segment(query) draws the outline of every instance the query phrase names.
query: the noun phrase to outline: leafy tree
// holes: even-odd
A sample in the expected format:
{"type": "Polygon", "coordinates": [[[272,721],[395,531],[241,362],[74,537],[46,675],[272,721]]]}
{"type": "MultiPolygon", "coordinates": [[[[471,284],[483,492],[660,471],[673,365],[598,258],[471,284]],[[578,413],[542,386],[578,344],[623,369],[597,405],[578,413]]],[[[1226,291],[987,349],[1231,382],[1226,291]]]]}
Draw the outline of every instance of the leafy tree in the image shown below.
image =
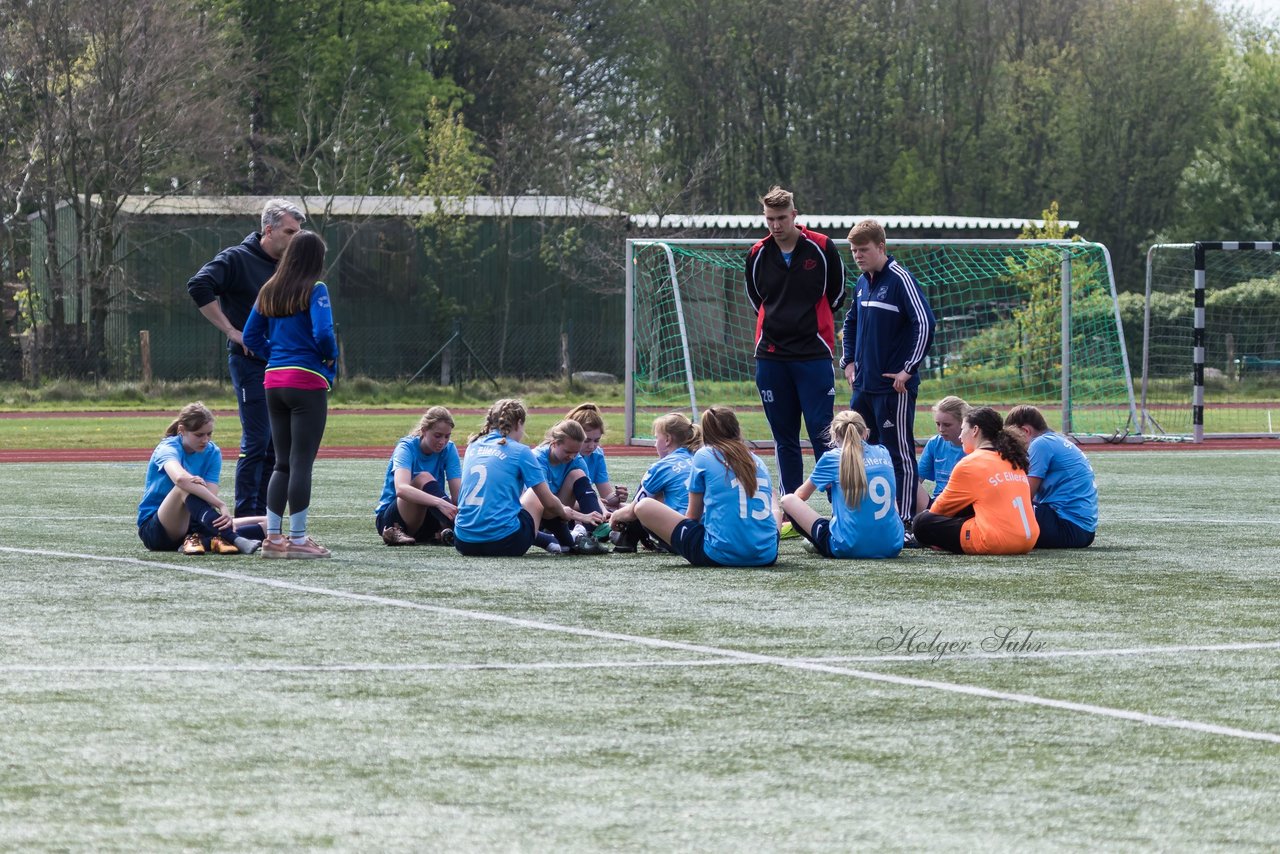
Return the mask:
{"type": "Polygon", "coordinates": [[[1195,157],[1182,173],[1178,194],[1176,224],[1171,235],[1184,240],[1244,239],[1267,240],[1280,239],[1280,164],[1275,155],[1280,146],[1280,33],[1273,29],[1255,29],[1242,34],[1239,51],[1231,56],[1222,98],[1226,113],[1209,142],[1196,151],[1195,157]]]}
{"type": "Polygon", "coordinates": [[[152,181],[169,193],[213,174],[227,146],[227,57],[217,33],[208,31],[201,16],[180,0],[34,0],[0,6],[0,77],[8,94],[0,102],[0,126],[9,128],[24,147],[19,181],[6,181],[5,210],[12,212],[38,208],[47,238],[38,263],[46,292],[27,300],[41,345],[58,359],[60,369],[105,372],[110,357],[106,339],[107,317],[129,294],[119,269],[122,207],[130,196],[146,191],[152,181]]]}
{"type": "Polygon", "coordinates": [[[326,3],[292,0],[263,3],[252,0],[206,0],[217,17],[233,32],[245,67],[240,88],[250,166],[239,187],[254,193],[295,192],[319,195],[385,193],[401,189],[419,131],[426,126],[431,99],[451,99],[460,93],[451,82],[437,78],[430,69],[436,54],[447,46],[445,19],[452,7],[444,0],[332,0],[326,3]]]}
{"type": "Polygon", "coordinates": [[[1226,45],[1223,24],[1208,4],[1168,0],[1137,0],[1125,4],[1098,2],[1084,13],[1075,42],[1075,56],[1058,125],[1063,143],[1055,171],[1066,207],[1083,222],[1087,235],[1111,247],[1120,286],[1139,287],[1143,279],[1140,249],[1153,233],[1167,226],[1172,217],[1179,178],[1191,160],[1196,145],[1207,137],[1219,105],[1219,86],[1226,45]]]}

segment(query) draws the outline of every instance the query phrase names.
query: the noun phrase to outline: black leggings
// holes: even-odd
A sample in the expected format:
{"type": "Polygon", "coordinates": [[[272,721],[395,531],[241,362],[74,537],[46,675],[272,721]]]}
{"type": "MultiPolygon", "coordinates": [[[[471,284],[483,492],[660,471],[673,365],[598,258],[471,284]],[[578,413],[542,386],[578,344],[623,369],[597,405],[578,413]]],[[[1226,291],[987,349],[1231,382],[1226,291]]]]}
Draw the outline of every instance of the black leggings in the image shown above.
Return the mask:
{"type": "Polygon", "coordinates": [[[276,460],[267,491],[267,507],[270,512],[283,516],[286,504],[292,513],[309,509],[312,487],[312,470],[325,428],[327,416],[327,390],[285,388],[267,388],[266,395],[276,460]]]}
{"type": "Polygon", "coordinates": [[[916,515],[912,527],[913,534],[920,545],[930,547],[934,546],[955,554],[965,554],[961,543],[963,524],[975,515],[972,505],[963,509],[953,516],[945,516],[926,510],[916,515]]]}

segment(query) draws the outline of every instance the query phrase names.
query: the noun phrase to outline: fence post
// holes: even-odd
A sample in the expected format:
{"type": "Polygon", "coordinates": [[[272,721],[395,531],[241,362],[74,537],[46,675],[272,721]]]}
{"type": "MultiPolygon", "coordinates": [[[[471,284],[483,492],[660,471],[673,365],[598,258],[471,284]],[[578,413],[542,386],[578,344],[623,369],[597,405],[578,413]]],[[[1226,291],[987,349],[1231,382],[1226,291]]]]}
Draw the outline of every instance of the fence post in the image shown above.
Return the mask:
{"type": "Polygon", "coordinates": [[[139,330],[139,340],[141,363],[141,379],[143,384],[147,386],[151,385],[153,377],[150,339],[149,330],[139,330]]]}

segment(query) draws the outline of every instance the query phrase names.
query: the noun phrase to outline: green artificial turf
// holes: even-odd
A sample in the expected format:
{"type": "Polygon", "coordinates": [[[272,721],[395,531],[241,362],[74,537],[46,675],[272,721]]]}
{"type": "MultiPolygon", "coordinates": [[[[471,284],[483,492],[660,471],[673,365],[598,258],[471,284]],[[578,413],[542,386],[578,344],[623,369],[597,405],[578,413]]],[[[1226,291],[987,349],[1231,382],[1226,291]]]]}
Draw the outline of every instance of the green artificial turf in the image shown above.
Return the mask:
{"type": "MultiPolygon", "coordinates": [[[[438,547],[385,548],[373,532],[372,513],[386,465],[381,460],[320,462],[309,528],[335,555],[328,562],[146,554],[133,532],[143,464],[0,465],[0,850],[298,850],[702,851],[1275,849],[1280,843],[1280,705],[1277,555],[1280,452],[1139,453],[1094,455],[1104,519],[1097,543],[1085,551],[984,559],[915,551],[884,562],[831,562],[804,553],[800,540],[784,540],[780,562],[768,570],[696,569],[662,554],[469,560],[438,547]]],[[[650,459],[611,459],[614,481],[634,484],[650,459]]]]}

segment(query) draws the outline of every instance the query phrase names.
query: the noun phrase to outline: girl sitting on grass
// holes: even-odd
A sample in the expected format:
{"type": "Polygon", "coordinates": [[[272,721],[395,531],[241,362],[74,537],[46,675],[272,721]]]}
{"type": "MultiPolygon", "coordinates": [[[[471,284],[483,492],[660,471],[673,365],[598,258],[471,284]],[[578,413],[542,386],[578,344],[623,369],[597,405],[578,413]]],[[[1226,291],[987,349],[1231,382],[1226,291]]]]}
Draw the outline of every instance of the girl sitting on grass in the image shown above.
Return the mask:
{"type": "MultiPolygon", "coordinates": [[[[694,454],[702,445],[700,428],[682,413],[674,412],[655,419],[652,426],[659,460],[651,465],[642,479],[636,501],[646,497],[657,500],[678,513],[685,514],[689,504],[688,481],[694,454]]],[[[631,553],[642,543],[653,549],[651,533],[638,521],[634,503],[623,505],[610,516],[615,533],[615,551],[631,553]]]]}
{"type": "Polygon", "coordinates": [[[523,555],[534,542],[543,516],[564,516],[565,508],[548,487],[543,470],[531,449],[521,443],[525,431],[526,411],[522,402],[516,399],[502,399],[492,404],[480,431],[470,437],[462,468],[462,481],[457,514],[454,520],[455,547],[462,555],[495,557],[523,555]]]}
{"type": "Polygon", "coordinates": [[[615,486],[611,483],[606,458],[600,444],[606,428],[598,406],[594,403],[586,402],[577,406],[566,415],[567,419],[578,422],[583,428],[585,436],[580,450],[590,481],[594,486],[603,509],[610,511],[615,510],[627,500],[627,490],[625,486],[615,486]]]}
{"type": "Polygon", "coordinates": [[[850,409],[836,414],[830,428],[833,447],[821,457],[810,476],[795,493],[781,497],[781,506],[805,537],[813,543],[818,553],[829,558],[889,558],[897,556],[903,547],[904,526],[896,511],[896,491],[893,461],[885,447],[864,443],[869,431],[861,414],[850,409]],[[805,502],[818,488],[826,491],[833,509],[832,518],[823,518],[805,502]]]}
{"type": "MultiPolygon", "coordinates": [[[[563,505],[562,512],[551,518],[544,518],[541,528],[553,537],[563,551],[579,554],[604,554],[608,549],[591,535],[607,518],[600,505],[584,461],[579,452],[585,439],[585,431],[577,421],[565,419],[548,430],[543,443],[534,449],[534,454],[541,466],[550,489],[563,505]]],[[[547,545],[540,538],[539,545],[547,545]]]]}
{"type": "Polygon", "coordinates": [[[965,454],[959,436],[964,416],[969,407],[964,400],[956,396],[946,396],[931,407],[938,433],[927,441],[918,462],[919,481],[933,481],[934,487],[931,494],[926,492],[922,482],[919,487],[917,506],[926,510],[944,489],[955,465],[965,454]]]}
{"type": "Polygon", "coordinates": [[[959,554],[1026,554],[1035,546],[1040,531],[1032,505],[1027,471],[1029,462],[1025,437],[1017,428],[1004,426],[1000,415],[990,406],[969,410],[964,417],[960,437],[967,455],[955,465],[946,487],[929,508],[915,516],[913,531],[918,543],[959,554]]]}
{"type": "Polygon", "coordinates": [[[442,406],[433,406],[427,410],[412,433],[400,439],[392,453],[385,475],[383,491],[375,511],[375,526],[387,546],[412,545],[416,543],[454,544],[453,521],[457,514],[457,504],[461,483],[461,462],[456,446],[451,437],[455,424],[450,411],[442,406]]]}
{"type": "Polygon", "coordinates": [[[714,406],[703,412],[700,424],[703,447],[693,454],[688,484],[689,500],[687,511],[683,514],[652,498],[640,498],[635,507],[636,518],[647,528],[695,566],[762,566],[774,563],[778,555],[779,519],[768,470],[744,442],[736,415],[728,407],[714,406]]]}
{"type": "Polygon", "coordinates": [[[150,457],[137,517],[138,535],[149,551],[179,551],[186,555],[254,553],[265,535],[262,526],[265,517],[232,518],[226,504],[218,495],[222,461],[221,451],[211,438],[214,427],[214,415],[202,402],[193,402],[183,407],[150,457]]]}

